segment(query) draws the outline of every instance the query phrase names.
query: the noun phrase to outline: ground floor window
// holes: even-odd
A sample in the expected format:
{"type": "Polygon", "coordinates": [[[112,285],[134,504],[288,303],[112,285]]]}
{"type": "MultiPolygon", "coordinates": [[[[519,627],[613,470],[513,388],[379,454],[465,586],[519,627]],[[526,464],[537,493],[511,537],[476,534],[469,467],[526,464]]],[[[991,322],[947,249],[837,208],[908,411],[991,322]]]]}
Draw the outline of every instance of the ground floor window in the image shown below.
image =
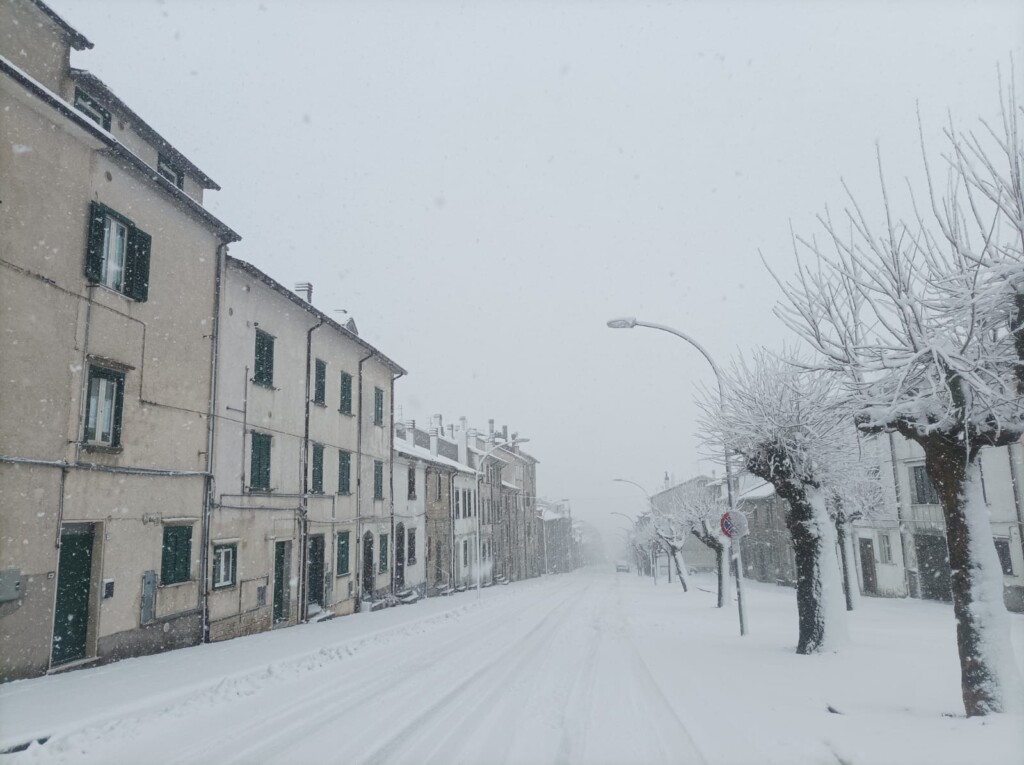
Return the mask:
{"type": "Polygon", "coordinates": [[[213,585],[214,589],[229,587],[234,585],[237,580],[237,544],[232,544],[214,545],[213,560],[213,585]]]}

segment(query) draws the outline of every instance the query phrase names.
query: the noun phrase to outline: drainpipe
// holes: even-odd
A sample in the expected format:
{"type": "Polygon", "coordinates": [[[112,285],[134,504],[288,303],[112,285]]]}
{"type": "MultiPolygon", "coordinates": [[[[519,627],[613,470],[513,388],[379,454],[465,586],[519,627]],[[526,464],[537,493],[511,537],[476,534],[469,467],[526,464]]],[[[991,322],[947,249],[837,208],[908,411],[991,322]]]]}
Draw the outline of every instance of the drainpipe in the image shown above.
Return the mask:
{"type": "Polygon", "coordinates": [[[358,611],[362,598],[362,594],[366,586],[366,582],[362,581],[363,569],[362,509],[362,474],[361,470],[362,454],[363,413],[363,364],[375,355],[372,351],[359,360],[357,370],[357,434],[356,457],[356,526],[358,547],[357,560],[357,600],[355,606],[358,611]]]}
{"type": "Polygon", "coordinates": [[[213,312],[211,333],[210,378],[207,424],[206,471],[204,502],[201,529],[200,584],[199,606],[202,617],[203,642],[209,642],[209,578],[206,573],[209,562],[210,526],[215,487],[213,450],[215,442],[215,427],[217,396],[217,370],[219,347],[219,325],[222,284],[227,248],[227,243],[222,243],[217,247],[213,312]]]}
{"type": "Polygon", "coordinates": [[[403,373],[391,376],[390,387],[389,424],[388,485],[391,538],[392,542],[389,554],[391,569],[391,584],[390,589],[393,595],[395,591],[395,576],[397,572],[395,567],[397,544],[395,536],[394,499],[393,471],[394,463],[394,427],[395,423],[394,406],[394,385],[396,380],[403,376],[403,373]]]}
{"type": "Polygon", "coordinates": [[[311,345],[313,332],[323,325],[324,319],[322,315],[316,324],[307,331],[305,375],[304,430],[301,454],[301,493],[299,509],[299,567],[298,586],[299,608],[298,617],[300,622],[305,622],[308,617],[308,604],[307,600],[308,556],[308,475],[310,418],[312,353],[311,345]]]}

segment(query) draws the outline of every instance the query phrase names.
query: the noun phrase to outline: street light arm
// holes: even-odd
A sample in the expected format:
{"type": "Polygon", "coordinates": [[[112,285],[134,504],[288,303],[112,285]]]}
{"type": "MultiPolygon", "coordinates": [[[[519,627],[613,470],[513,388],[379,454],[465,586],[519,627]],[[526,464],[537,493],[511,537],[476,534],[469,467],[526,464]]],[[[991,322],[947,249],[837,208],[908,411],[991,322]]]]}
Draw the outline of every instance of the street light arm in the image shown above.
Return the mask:
{"type": "Polygon", "coordinates": [[[688,335],[670,326],[636,320],[634,325],[656,329],[667,332],[681,338],[700,352],[709,363],[715,375],[719,391],[720,403],[724,403],[724,392],[721,372],[716,363],[708,351],[697,341],[688,335]]]}
{"type": "Polygon", "coordinates": [[[617,478],[613,478],[612,481],[615,482],[621,482],[633,485],[641,490],[647,498],[649,502],[653,502],[651,495],[647,491],[643,486],[638,483],[628,479],[617,478]]]}

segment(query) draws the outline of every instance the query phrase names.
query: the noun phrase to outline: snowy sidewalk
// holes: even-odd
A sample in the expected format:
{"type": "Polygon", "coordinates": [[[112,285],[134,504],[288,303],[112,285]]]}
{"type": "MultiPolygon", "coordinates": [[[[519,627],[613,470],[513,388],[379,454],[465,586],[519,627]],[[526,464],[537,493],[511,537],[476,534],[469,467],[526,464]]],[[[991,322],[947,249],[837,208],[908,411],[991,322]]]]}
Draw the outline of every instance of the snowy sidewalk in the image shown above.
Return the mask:
{"type": "MultiPolygon", "coordinates": [[[[1024,762],[1024,719],[1004,715],[970,720],[963,717],[951,606],[921,601],[864,599],[850,620],[851,643],[837,654],[795,656],[796,612],[794,591],[748,582],[750,635],[739,638],[735,608],[715,609],[712,578],[696,577],[690,594],[677,585],[611,572],[611,566],[473,593],[124,662],[113,665],[0,686],[0,748],[50,735],[48,743],[0,759],[13,762],[217,762],[530,763],[968,763],[1009,765],[1024,762]]],[[[1019,662],[1024,664],[1024,617],[1011,615],[1019,662]]]]}

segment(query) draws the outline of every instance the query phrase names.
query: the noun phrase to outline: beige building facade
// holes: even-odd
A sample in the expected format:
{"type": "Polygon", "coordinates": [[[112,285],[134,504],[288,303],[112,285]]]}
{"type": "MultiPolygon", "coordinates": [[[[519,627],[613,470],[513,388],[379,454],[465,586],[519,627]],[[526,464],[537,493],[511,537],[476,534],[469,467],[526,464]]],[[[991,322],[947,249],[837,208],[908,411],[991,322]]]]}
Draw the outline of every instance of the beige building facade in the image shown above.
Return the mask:
{"type": "Polygon", "coordinates": [[[3,180],[0,238],[1,409],[8,414],[0,438],[0,680],[31,676],[52,670],[197,643],[203,638],[204,550],[200,542],[208,495],[215,286],[226,245],[239,237],[201,207],[202,191],[218,187],[91,75],[70,67],[70,49],[87,50],[92,45],[41,2],[19,0],[0,4],[0,176],[3,180]]]}

